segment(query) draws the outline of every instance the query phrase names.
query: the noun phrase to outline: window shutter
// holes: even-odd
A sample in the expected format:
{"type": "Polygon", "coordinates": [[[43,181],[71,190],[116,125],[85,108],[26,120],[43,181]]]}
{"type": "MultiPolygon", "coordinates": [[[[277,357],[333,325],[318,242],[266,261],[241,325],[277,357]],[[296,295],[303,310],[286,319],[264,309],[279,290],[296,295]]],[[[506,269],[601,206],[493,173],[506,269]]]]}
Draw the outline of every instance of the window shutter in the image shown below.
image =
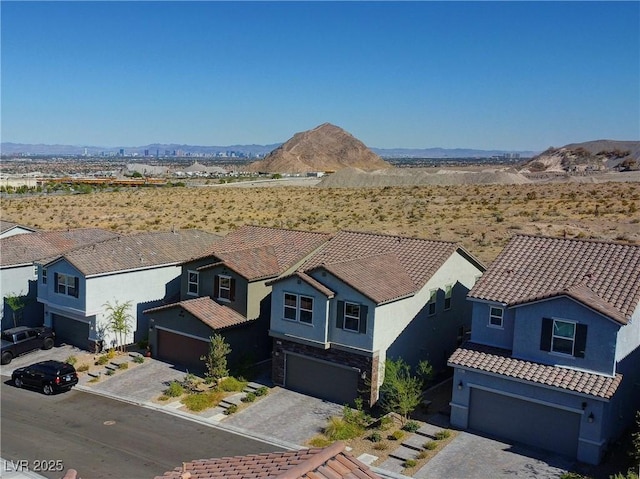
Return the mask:
{"type": "Polygon", "coordinates": [[[584,358],[585,354],[586,345],[587,329],[587,325],[583,324],[576,324],[575,340],[574,351],[574,356],[580,358],[584,358]]]}
{"type": "Polygon", "coordinates": [[[78,298],[79,296],[79,277],[74,277],[74,297],[78,298]]]}
{"type": "Polygon", "coordinates": [[[343,329],[344,325],[344,308],[345,304],[344,301],[339,301],[337,302],[336,327],[342,329],[343,329]]]}
{"type": "Polygon", "coordinates": [[[219,276],[217,275],[215,275],[214,280],[214,287],[213,296],[214,298],[218,298],[219,296],[219,276]]]}
{"type": "Polygon", "coordinates": [[[552,330],[553,326],[553,320],[550,318],[542,318],[542,329],[540,345],[540,349],[544,351],[551,351],[552,330]]]}
{"type": "Polygon", "coordinates": [[[235,294],[236,286],[236,282],[235,278],[231,278],[230,281],[230,301],[235,301],[235,294]]]}
{"type": "Polygon", "coordinates": [[[59,292],[58,289],[58,274],[56,271],[54,274],[54,285],[53,285],[55,293],[59,292]]]}
{"type": "Polygon", "coordinates": [[[367,317],[368,307],[365,305],[360,305],[359,331],[361,333],[366,333],[367,325],[367,317]]]}

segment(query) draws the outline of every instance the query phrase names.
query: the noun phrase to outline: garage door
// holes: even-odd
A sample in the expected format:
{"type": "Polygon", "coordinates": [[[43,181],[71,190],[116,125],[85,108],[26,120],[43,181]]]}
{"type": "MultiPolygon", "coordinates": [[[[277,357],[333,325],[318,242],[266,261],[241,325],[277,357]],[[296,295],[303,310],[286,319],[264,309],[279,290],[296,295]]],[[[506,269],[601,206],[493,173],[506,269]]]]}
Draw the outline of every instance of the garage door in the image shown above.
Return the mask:
{"type": "Polygon", "coordinates": [[[358,370],[338,366],[325,362],[287,353],[286,360],[286,373],[285,386],[290,389],[341,404],[350,403],[357,397],[358,370]]]}
{"type": "Polygon", "coordinates": [[[556,452],[576,458],[580,424],[580,414],[536,403],[478,389],[472,387],[471,394],[469,428],[513,441],[545,449],[551,449],[556,452]]]}
{"type": "Polygon", "coordinates": [[[59,344],[66,344],[73,345],[82,349],[88,349],[89,345],[89,331],[90,325],[88,323],[71,318],[55,314],[52,315],[53,323],[53,329],[56,335],[56,342],[59,344]]]}
{"type": "Polygon", "coordinates": [[[190,370],[196,371],[200,371],[204,370],[204,364],[200,357],[208,354],[209,344],[209,340],[201,340],[157,328],[157,351],[155,355],[158,359],[182,366],[190,370]]]}

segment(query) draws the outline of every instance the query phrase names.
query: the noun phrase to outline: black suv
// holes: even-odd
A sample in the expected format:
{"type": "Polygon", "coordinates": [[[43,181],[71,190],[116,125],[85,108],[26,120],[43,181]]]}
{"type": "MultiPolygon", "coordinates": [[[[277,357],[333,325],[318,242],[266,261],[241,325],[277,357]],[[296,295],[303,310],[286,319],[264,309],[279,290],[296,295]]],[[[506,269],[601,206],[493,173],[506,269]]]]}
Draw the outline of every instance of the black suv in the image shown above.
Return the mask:
{"type": "Polygon", "coordinates": [[[9,364],[13,358],[39,348],[46,349],[53,348],[55,335],[51,328],[45,327],[30,327],[20,326],[9,329],[3,331],[1,335],[1,365],[9,364]]]}
{"type": "Polygon", "coordinates": [[[45,394],[49,395],[55,392],[59,392],[69,390],[78,383],[78,376],[74,367],[68,363],[52,360],[48,360],[17,369],[12,374],[12,379],[15,386],[20,388],[24,386],[39,389],[45,394]]]}

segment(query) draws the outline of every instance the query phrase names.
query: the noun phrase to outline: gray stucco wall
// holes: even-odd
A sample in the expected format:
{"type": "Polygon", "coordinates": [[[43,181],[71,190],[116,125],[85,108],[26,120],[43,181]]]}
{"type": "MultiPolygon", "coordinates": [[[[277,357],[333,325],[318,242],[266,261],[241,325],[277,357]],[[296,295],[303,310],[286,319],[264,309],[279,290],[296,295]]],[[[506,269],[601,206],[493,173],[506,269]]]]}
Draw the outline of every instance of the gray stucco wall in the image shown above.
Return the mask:
{"type": "Polygon", "coordinates": [[[491,307],[502,307],[501,303],[493,303],[476,300],[469,300],[472,304],[472,325],[471,338],[474,342],[511,350],[513,346],[513,336],[515,312],[513,309],[504,308],[502,327],[495,326],[490,324],[490,311],[491,307]]]}

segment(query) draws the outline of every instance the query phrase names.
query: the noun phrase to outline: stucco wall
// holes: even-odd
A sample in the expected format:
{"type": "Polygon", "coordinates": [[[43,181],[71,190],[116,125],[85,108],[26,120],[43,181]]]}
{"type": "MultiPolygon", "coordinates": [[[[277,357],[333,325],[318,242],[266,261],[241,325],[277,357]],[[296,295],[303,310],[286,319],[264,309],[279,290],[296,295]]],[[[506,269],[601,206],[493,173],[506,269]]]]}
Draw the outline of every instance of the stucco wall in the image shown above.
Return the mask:
{"type": "Polygon", "coordinates": [[[472,304],[472,322],[471,339],[475,342],[492,346],[511,350],[513,346],[513,338],[515,311],[512,309],[504,308],[503,315],[503,323],[502,327],[495,326],[490,324],[490,311],[491,307],[503,307],[500,303],[489,302],[474,300],[469,300],[472,304]]]}
{"type": "Polygon", "coordinates": [[[617,339],[616,348],[616,361],[621,361],[640,347],[640,304],[639,304],[632,315],[631,320],[625,325],[620,328],[617,339]]]}

